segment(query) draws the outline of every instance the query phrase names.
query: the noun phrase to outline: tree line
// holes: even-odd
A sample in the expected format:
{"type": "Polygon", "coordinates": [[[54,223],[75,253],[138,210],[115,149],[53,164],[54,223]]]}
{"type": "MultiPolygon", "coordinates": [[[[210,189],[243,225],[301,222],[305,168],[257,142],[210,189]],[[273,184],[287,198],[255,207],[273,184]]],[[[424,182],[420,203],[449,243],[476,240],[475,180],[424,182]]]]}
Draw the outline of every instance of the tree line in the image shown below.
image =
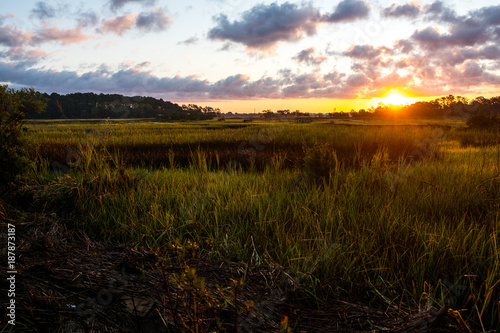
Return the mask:
{"type": "Polygon", "coordinates": [[[422,101],[414,103],[410,105],[386,105],[381,103],[376,107],[372,107],[367,110],[363,109],[358,111],[352,110],[348,113],[341,112],[330,114],[331,117],[336,118],[356,117],[361,118],[413,118],[458,119],[467,119],[475,115],[500,116],[500,96],[490,98],[478,97],[474,99],[470,99],[460,96],[449,95],[430,101],[422,101]]]}
{"type": "Polygon", "coordinates": [[[201,120],[212,119],[220,114],[220,110],[208,106],[202,107],[194,104],[180,105],[162,99],[158,99],[151,97],[143,97],[139,96],[129,97],[118,94],[75,93],[63,95],[54,93],[50,94],[41,94],[47,104],[44,113],[30,114],[28,118],[35,119],[100,119],[155,118],[166,121],[173,120],[201,120]]]}
{"type": "MultiPolygon", "coordinates": [[[[112,119],[141,118],[155,118],[161,121],[188,120],[206,120],[221,116],[220,109],[207,106],[202,107],[195,104],[181,105],[151,97],[143,97],[139,96],[131,97],[115,94],[76,93],[64,95],[53,93],[49,94],[41,94],[47,103],[44,113],[29,114],[30,119],[103,119],[108,118],[112,119]]],[[[375,107],[348,112],[334,112],[327,115],[333,119],[352,118],[367,119],[371,118],[386,119],[398,118],[459,119],[467,119],[475,115],[500,116],[500,96],[491,98],[479,97],[471,99],[460,96],[449,95],[430,101],[422,101],[407,105],[386,105],[382,103],[375,107]]],[[[299,111],[279,110],[275,113],[270,110],[263,110],[261,116],[265,118],[298,117],[309,116],[309,113],[304,113],[299,111]]]]}

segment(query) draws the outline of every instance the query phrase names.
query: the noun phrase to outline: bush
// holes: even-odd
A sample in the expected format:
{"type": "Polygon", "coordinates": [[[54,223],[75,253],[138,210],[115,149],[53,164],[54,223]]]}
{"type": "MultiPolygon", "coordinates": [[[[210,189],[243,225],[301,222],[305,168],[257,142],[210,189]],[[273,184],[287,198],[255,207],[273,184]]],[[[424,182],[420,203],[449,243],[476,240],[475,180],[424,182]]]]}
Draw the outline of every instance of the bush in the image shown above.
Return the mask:
{"type": "Polygon", "coordinates": [[[467,126],[471,129],[490,130],[500,130],[500,115],[491,114],[489,115],[484,113],[480,113],[470,117],[467,122],[467,126]]]}
{"type": "Polygon", "coordinates": [[[9,89],[7,85],[0,85],[0,184],[5,184],[14,180],[16,176],[23,172],[28,164],[25,149],[26,144],[23,132],[23,125],[26,114],[33,113],[39,113],[45,111],[46,103],[41,94],[31,89],[23,89],[17,90],[9,89]]]}
{"type": "Polygon", "coordinates": [[[339,166],[339,162],[336,153],[332,148],[327,145],[318,145],[311,147],[305,147],[304,168],[305,173],[308,178],[316,181],[329,180],[333,172],[338,172],[339,166]]]}

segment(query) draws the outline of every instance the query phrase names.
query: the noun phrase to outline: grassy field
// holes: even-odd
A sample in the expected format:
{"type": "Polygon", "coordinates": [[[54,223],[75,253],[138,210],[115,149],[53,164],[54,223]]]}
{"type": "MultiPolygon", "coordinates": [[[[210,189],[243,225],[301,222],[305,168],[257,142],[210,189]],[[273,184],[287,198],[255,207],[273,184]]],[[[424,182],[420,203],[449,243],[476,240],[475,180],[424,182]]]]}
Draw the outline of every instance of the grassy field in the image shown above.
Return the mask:
{"type": "Polygon", "coordinates": [[[79,212],[76,226],[94,237],[111,242],[145,245],[155,248],[168,247],[175,243],[196,242],[203,253],[214,259],[226,259],[260,265],[277,265],[290,278],[284,283],[295,288],[309,300],[320,303],[329,298],[352,298],[406,305],[414,308],[443,307],[454,309],[456,318],[472,329],[500,330],[500,141],[498,133],[470,131],[460,123],[430,122],[408,123],[335,123],[328,121],[305,124],[282,121],[267,122],[234,120],[178,123],[125,122],[78,123],[33,123],[27,125],[31,144],[30,155],[37,163],[34,172],[39,182],[47,186],[47,194],[55,206],[68,201],[79,212]]]}

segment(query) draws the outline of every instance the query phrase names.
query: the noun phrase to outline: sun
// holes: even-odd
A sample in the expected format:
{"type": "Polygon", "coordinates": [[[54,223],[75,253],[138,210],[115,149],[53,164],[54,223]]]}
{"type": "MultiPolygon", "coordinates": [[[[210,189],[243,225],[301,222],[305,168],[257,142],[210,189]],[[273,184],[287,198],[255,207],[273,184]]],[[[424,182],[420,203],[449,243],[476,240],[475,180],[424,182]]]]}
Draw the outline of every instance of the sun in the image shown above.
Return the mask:
{"type": "Polygon", "coordinates": [[[413,98],[406,97],[402,95],[397,92],[391,92],[388,96],[382,99],[384,104],[389,105],[399,105],[410,104],[412,99],[413,98]]]}
{"type": "Polygon", "coordinates": [[[376,104],[381,103],[385,105],[389,105],[398,106],[402,105],[411,104],[415,102],[415,98],[411,97],[406,93],[402,91],[401,93],[399,89],[391,89],[387,91],[382,95],[378,97],[373,98],[373,100],[376,104]]]}

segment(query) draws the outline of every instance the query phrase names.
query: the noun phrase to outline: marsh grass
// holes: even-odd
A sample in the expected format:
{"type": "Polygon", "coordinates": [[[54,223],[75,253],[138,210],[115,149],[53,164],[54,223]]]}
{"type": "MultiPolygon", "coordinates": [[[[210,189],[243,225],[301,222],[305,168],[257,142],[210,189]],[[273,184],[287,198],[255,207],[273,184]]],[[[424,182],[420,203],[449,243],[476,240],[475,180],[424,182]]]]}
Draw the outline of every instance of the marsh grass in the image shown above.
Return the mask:
{"type": "MultiPolygon", "coordinates": [[[[500,201],[500,149],[497,145],[481,148],[463,148],[459,142],[461,135],[452,131],[440,133],[439,140],[428,140],[435,133],[429,128],[397,128],[337,127],[326,124],[310,125],[284,124],[267,129],[265,137],[258,129],[269,125],[254,123],[236,130],[231,128],[207,129],[197,125],[175,125],[167,131],[164,124],[152,126],[149,135],[144,124],[132,125],[143,130],[126,136],[120,126],[98,141],[79,146],[77,162],[68,173],[50,176],[49,163],[40,163],[40,175],[45,175],[53,188],[65,188],[81,215],[78,226],[93,236],[112,242],[141,244],[160,249],[179,240],[196,242],[211,257],[282,267],[283,283],[319,303],[329,297],[352,297],[389,302],[396,307],[405,304],[413,308],[446,306],[456,310],[457,319],[474,328],[500,329],[500,253],[499,249],[500,201]],[[232,143],[239,141],[253,144],[255,156],[270,154],[262,168],[221,168],[223,142],[232,143]],[[135,147],[140,142],[145,160],[151,145],[163,145],[167,165],[153,168],[147,161],[140,167],[129,166],[123,158],[127,153],[112,147],[135,147]],[[185,166],[172,143],[184,144],[189,141],[190,149],[185,166]],[[418,148],[423,158],[417,162],[409,162],[407,157],[418,148]],[[287,162],[298,150],[301,154],[294,168],[287,167],[287,162]],[[208,142],[219,142],[213,152],[208,142]]],[[[63,128],[58,130],[48,125],[47,134],[40,128],[31,129],[38,146],[39,160],[45,159],[40,147],[77,143],[84,138],[77,132],[77,141],[63,128]]]]}
{"type": "Polygon", "coordinates": [[[216,123],[156,124],[139,123],[125,124],[106,123],[90,126],[86,124],[30,125],[29,129],[32,137],[32,151],[36,151],[39,157],[65,164],[71,163],[71,159],[82,143],[103,146],[112,153],[120,152],[120,157],[125,166],[142,167],[158,167],[173,166],[186,168],[191,165],[193,152],[203,152],[210,161],[209,165],[210,169],[225,169],[229,163],[235,163],[245,170],[255,169],[262,171],[269,165],[276,162],[276,156],[280,156],[280,167],[287,169],[301,168],[310,156],[312,146],[335,151],[337,162],[348,167],[361,165],[372,158],[378,151],[386,149],[389,158],[394,161],[419,149],[417,144],[431,135],[432,128],[421,128],[373,127],[367,130],[361,126],[337,126],[327,123],[322,123],[315,125],[280,122],[263,123],[256,122],[249,125],[228,123],[223,126],[216,123]]]}

